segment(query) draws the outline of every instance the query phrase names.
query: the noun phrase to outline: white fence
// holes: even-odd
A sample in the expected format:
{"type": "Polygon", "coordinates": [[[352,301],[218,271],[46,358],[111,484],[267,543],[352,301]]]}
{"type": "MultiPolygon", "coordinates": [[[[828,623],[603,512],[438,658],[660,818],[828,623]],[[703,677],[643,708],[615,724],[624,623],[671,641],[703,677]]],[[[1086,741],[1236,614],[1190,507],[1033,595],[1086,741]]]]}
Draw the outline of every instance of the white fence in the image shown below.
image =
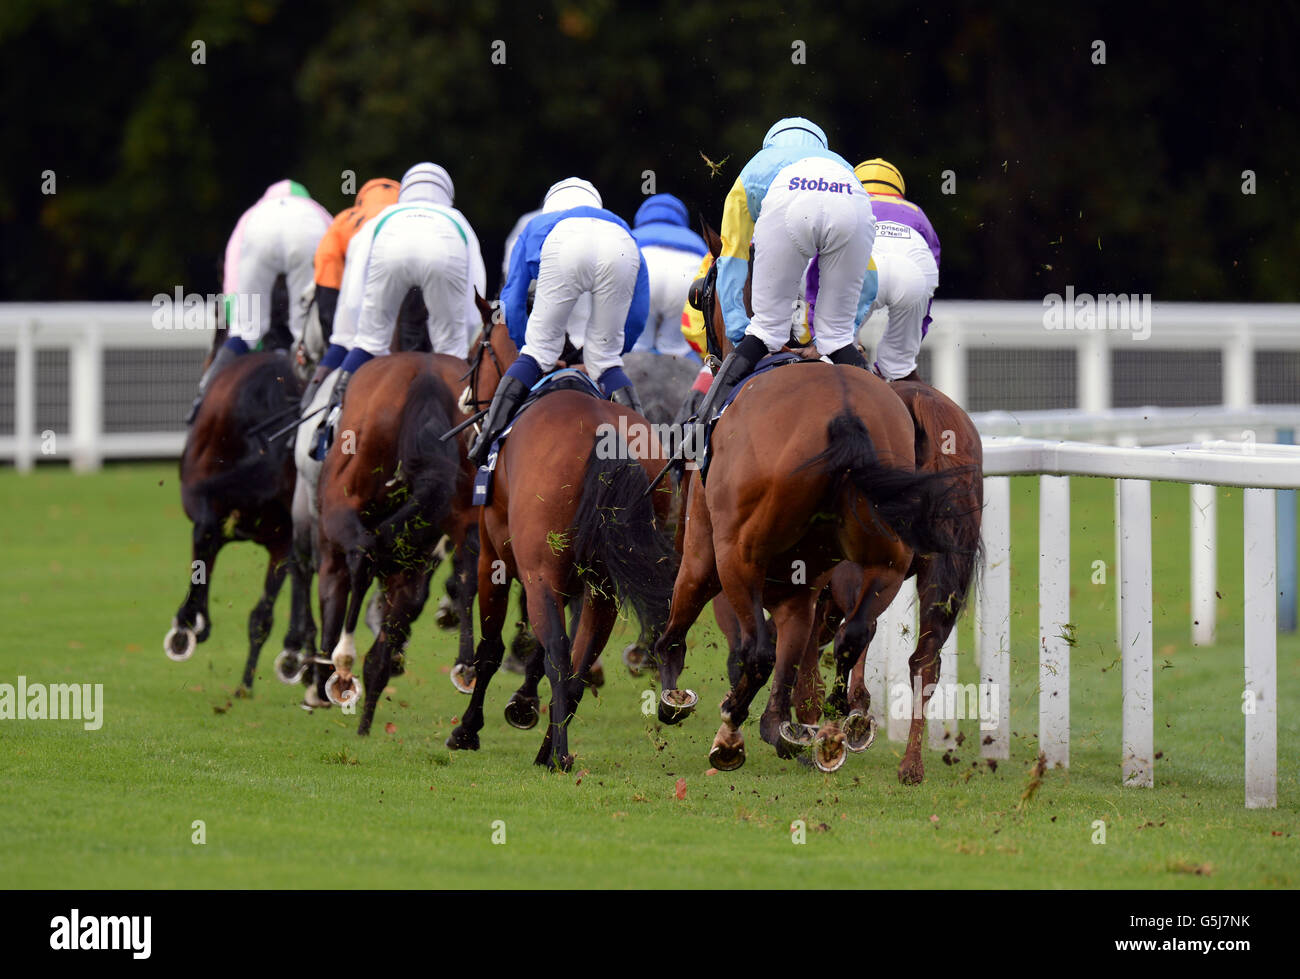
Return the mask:
{"type": "MultiPolygon", "coordinates": [[[[1256,404],[1300,404],[1300,305],[1153,304],[1149,338],[1137,342],[1130,331],[1046,330],[1042,303],[940,301],[934,304],[934,325],[922,348],[922,373],[971,411],[1073,409],[1091,413],[1140,405],[1217,405],[1244,409],[1256,404]]],[[[23,470],[43,459],[69,461],[78,469],[94,469],[107,458],[177,457],[183,443],[183,422],[211,336],[210,330],[158,330],[150,303],[0,303],[0,461],[13,461],[23,470]]],[[[871,322],[866,333],[877,335],[881,326],[871,322]]]]}
{"type": "MultiPolygon", "coordinates": [[[[1277,622],[1276,491],[1300,486],[1300,446],[1217,442],[1160,447],[1123,447],[995,436],[984,438],[985,467],[984,554],[975,600],[976,650],[980,683],[998,691],[996,714],[981,733],[981,755],[995,760],[1010,757],[1010,475],[1039,475],[1039,745],[1050,766],[1069,767],[1070,708],[1069,476],[1090,476],[1117,479],[1117,520],[1121,589],[1122,781],[1125,786],[1151,787],[1154,783],[1152,554],[1150,480],[1246,488],[1244,510],[1244,686],[1241,696],[1224,697],[1245,719],[1245,802],[1248,809],[1277,806],[1277,622]]],[[[884,642],[870,652],[867,677],[874,702],[907,681],[916,592],[914,585],[896,599],[879,625],[884,642]]],[[[951,745],[955,722],[932,718],[929,728],[932,747],[951,745]]],[[[945,648],[940,687],[956,682],[955,631],[945,648]]],[[[908,721],[891,716],[888,732],[892,740],[904,739],[908,721]]]]}

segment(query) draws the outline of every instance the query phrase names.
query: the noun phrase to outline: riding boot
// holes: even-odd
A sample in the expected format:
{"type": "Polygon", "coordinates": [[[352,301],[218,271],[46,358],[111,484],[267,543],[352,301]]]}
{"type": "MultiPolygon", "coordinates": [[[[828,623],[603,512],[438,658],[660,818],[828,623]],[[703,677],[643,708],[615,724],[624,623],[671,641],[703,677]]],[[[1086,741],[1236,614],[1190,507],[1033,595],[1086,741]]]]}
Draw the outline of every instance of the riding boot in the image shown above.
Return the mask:
{"type": "Polygon", "coordinates": [[[500,381],[481,427],[480,434],[468,451],[470,460],[477,467],[485,464],[493,443],[528,394],[530,388],[517,378],[508,373],[500,381]]]}
{"type": "Polygon", "coordinates": [[[644,415],[644,410],[634,387],[630,383],[615,390],[610,395],[610,400],[628,407],[640,415],[644,415]]]}
{"type": "Polygon", "coordinates": [[[186,421],[187,425],[192,424],[197,416],[199,409],[207,390],[215,376],[226,366],[238,358],[239,354],[234,350],[226,346],[221,346],[218,350],[208,368],[204,373],[199,381],[197,393],[186,421]]]}
{"type": "Polygon", "coordinates": [[[837,365],[846,365],[858,367],[865,370],[870,370],[860,349],[855,342],[851,342],[828,355],[830,360],[837,365]]]}
{"type": "Polygon", "coordinates": [[[751,373],[759,361],[768,354],[767,347],[758,337],[747,335],[735,346],[723,362],[700,406],[697,415],[698,422],[705,425],[709,423],[733,389],[751,373]]]}
{"type": "Polygon", "coordinates": [[[335,427],[340,417],[347,385],[353,372],[340,370],[338,379],[333,390],[330,401],[326,410],[324,419],[318,427],[315,445],[310,455],[316,462],[323,462],[333,441],[335,427]]]}

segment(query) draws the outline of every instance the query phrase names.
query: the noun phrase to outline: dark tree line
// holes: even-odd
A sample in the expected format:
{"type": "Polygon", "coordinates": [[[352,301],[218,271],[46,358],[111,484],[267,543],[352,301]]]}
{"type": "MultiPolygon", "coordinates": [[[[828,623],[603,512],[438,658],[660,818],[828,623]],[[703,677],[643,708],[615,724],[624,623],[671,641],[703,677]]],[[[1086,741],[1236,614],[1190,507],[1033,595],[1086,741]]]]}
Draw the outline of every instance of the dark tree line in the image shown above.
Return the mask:
{"type": "Polygon", "coordinates": [[[882,0],[852,11],[827,3],[558,2],[531,9],[492,0],[383,0],[369,5],[333,0],[7,0],[0,10],[0,73],[5,94],[0,181],[0,296],[6,299],[137,299],[173,289],[217,291],[219,256],[236,217],[274,180],[293,176],[334,212],[349,204],[341,174],[396,176],[420,158],[444,163],[495,269],[505,234],[519,213],[536,207],[549,182],[574,173],[594,180],[611,208],[631,219],[650,170],[657,190],[674,192],[717,222],[725,192],[771,122],[788,113],[814,117],[851,162],[880,154],[898,165],[944,241],[941,296],[1034,299],[1072,284],[1081,291],[1151,292],[1156,299],[1295,301],[1300,251],[1300,192],[1297,188],[1300,16],[1294,3],[1256,9],[1209,3],[1154,7],[1110,3],[1069,10],[1054,4],[921,6],[882,0]],[[1243,171],[1253,172],[1254,194],[1243,193],[1243,171]],[[41,192],[51,171],[56,193],[41,192]]]}

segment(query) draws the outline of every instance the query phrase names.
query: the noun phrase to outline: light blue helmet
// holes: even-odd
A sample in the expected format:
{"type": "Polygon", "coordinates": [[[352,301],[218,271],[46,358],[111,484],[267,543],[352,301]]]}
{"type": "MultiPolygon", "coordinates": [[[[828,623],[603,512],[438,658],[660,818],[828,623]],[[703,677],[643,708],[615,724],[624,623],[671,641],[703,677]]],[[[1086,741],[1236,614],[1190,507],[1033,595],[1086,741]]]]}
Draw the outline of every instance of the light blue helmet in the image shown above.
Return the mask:
{"type": "Polygon", "coordinates": [[[779,147],[811,147],[829,149],[827,137],[821,127],[806,118],[798,117],[791,117],[780,120],[769,129],[763,140],[762,148],[779,147]]]}

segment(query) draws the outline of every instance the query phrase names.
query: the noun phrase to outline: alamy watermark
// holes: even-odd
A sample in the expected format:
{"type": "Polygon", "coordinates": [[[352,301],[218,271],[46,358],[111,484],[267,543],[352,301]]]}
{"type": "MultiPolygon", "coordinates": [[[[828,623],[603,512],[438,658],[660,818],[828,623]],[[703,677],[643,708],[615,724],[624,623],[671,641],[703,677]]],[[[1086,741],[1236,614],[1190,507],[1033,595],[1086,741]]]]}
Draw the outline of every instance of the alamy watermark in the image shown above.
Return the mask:
{"type": "Polygon", "coordinates": [[[992,731],[997,729],[1000,717],[1000,689],[997,683],[956,683],[934,684],[923,687],[920,677],[915,677],[911,686],[905,683],[896,683],[890,687],[889,707],[891,718],[899,720],[921,718],[928,720],[953,720],[978,719],[981,731],[992,731]],[[920,712],[923,691],[931,694],[925,705],[924,716],[920,712]]]}
{"type": "Polygon", "coordinates": [[[1043,301],[1043,326],[1049,330],[1128,330],[1135,341],[1148,339],[1151,333],[1151,310],[1152,300],[1150,294],[1100,294],[1076,293],[1073,285],[1068,285],[1064,297],[1055,293],[1048,294],[1043,301]]]}
{"type": "Polygon", "coordinates": [[[80,720],[87,731],[99,730],[103,721],[103,684],[90,684],[60,683],[56,684],[28,683],[25,676],[19,675],[16,684],[0,683],[0,720],[80,720]]]}
{"type": "Polygon", "coordinates": [[[156,330],[194,330],[215,329],[219,321],[218,310],[225,306],[227,324],[259,322],[262,298],[261,293],[243,294],[211,294],[185,293],[182,286],[177,285],[172,294],[158,293],[151,300],[153,308],[151,323],[156,330]]]}

